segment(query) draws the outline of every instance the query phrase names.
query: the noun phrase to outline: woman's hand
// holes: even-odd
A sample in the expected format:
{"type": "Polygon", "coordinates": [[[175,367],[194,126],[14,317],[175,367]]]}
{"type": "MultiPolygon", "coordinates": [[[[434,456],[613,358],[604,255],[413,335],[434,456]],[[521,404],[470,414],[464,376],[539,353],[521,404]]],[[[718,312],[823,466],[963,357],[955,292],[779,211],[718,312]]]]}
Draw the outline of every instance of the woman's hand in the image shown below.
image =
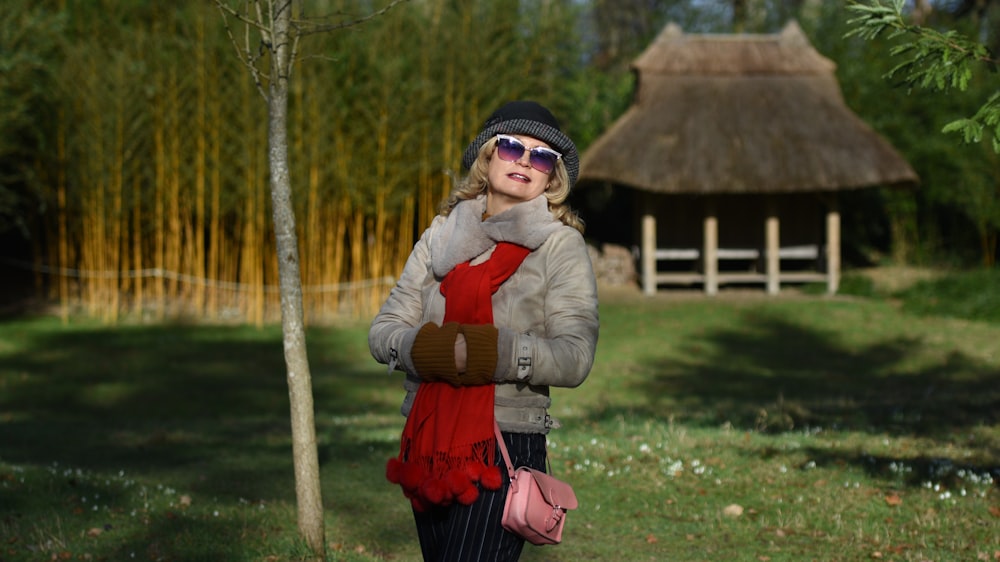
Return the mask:
{"type": "Polygon", "coordinates": [[[467,345],[465,335],[462,333],[458,333],[454,345],[454,352],[456,369],[459,374],[464,374],[467,369],[467,345]]]}

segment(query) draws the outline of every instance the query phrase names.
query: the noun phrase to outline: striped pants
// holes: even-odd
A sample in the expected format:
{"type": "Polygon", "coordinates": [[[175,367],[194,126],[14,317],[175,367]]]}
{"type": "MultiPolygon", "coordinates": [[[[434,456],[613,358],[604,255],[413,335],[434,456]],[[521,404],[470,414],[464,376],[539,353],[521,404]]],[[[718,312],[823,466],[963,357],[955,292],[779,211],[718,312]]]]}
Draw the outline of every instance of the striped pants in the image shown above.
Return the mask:
{"type": "MultiPolygon", "coordinates": [[[[414,511],[414,515],[423,558],[427,562],[491,562],[518,561],[525,540],[501,528],[501,520],[509,484],[509,478],[498,449],[496,456],[503,475],[501,489],[494,491],[481,490],[478,499],[470,506],[458,504],[443,508],[436,508],[423,513],[414,511]]],[[[527,434],[502,432],[514,467],[526,466],[545,471],[546,459],[546,437],[542,434],[527,434]]]]}

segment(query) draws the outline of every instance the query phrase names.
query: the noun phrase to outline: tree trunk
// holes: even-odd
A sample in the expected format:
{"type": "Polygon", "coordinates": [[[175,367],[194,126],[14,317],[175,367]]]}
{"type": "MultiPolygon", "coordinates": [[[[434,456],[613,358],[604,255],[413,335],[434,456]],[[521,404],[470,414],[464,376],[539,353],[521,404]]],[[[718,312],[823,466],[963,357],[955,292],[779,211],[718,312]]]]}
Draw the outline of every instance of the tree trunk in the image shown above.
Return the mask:
{"type": "Polygon", "coordinates": [[[276,3],[272,39],[273,58],[268,100],[268,140],[273,217],[279,270],[284,351],[289,392],[299,531],[318,559],[323,559],[325,545],[322,502],[321,498],[310,369],[307,356],[303,318],[302,291],[294,211],[292,204],[287,141],[288,84],[292,55],[289,33],[292,1],[276,3]]]}
{"type": "Polygon", "coordinates": [[[733,20],[732,24],[733,32],[738,34],[746,32],[748,16],[748,9],[747,0],[733,0],[732,4],[733,8],[733,20]]]}

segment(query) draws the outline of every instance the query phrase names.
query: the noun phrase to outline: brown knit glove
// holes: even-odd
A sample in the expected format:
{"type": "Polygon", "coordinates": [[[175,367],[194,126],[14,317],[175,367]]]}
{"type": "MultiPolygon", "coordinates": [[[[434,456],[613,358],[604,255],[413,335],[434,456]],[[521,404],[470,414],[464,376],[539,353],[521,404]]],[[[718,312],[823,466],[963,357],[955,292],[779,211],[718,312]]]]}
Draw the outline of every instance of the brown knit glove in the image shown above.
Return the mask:
{"type": "Polygon", "coordinates": [[[466,339],[467,357],[467,364],[466,371],[462,376],[462,385],[480,385],[494,382],[494,376],[498,360],[498,329],[493,324],[462,324],[460,328],[466,339]]]}
{"type": "Polygon", "coordinates": [[[471,385],[480,385],[492,383],[498,359],[497,341],[499,332],[493,324],[471,325],[460,325],[452,321],[439,327],[432,321],[421,327],[416,336],[411,351],[411,357],[415,368],[421,379],[427,382],[446,382],[454,386],[471,385]],[[455,363],[455,341],[460,331],[465,336],[467,353],[467,366],[465,373],[458,373],[455,363]]]}
{"type": "Polygon", "coordinates": [[[450,322],[440,326],[432,322],[428,322],[421,327],[416,336],[411,349],[411,357],[415,368],[418,374],[424,381],[430,382],[443,381],[458,387],[461,383],[455,362],[455,343],[460,325],[456,322],[450,322]]]}

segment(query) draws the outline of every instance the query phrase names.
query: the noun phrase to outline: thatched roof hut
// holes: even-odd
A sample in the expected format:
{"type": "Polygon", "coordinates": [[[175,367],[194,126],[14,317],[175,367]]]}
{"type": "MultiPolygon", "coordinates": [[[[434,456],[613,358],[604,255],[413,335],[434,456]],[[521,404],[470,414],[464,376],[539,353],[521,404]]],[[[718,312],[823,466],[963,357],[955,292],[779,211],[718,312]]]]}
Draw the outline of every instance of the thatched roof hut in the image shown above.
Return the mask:
{"type": "Polygon", "coordinates": [[[907,162],[884,140],[846,106],[834,74],[835,64],[817,52],[794,21],[776,35],[688,35],[671,23],[633,63],[637,84],[632,107],[592,144],[582,157],[580,187],[606,184],[641,191],[639,214],[643,214],[643,285],[649,293],[658,283],[683,282],[705,283],[706,292],[714,292],[719,282],[766,282],[769,290],[776,293],[779,281],[827,280],[831,292],[836,290],[839,262],[839,216],[833,194],[839,190],[879,186],[913,186],[918,178],[907,162]],[[826,207],[825,242],[822,217],[816,217],[819,233],[807,226],[797,233],[795,252],[777,240],[780,218],[801,223],[805,203],[826,207]],[[825,272],[781,275],[781,254],[812,256],[804,247],[813,245],[825,272]],[[658,275],[656,261],[675,259],[669,255],[693,257],[700,271],[658,275]],[[718,263],[729,255],[743,256],[751,263],[748,271],[718,274],[718,263]],[[702,228],[692,231],[690,215],[702,210],[702,228]],[[754,253],[767,262],[766,273],[756,273],[754,253]],[[675,230],[656,233],[655,221],[658,217],[675,230]],[[720,247],[718,225],[724,228],[720,247]],[[725,245],[735,246],[728,255],[725,245]],[[653,220],[653,233],[646,231],[653,220]]]}

